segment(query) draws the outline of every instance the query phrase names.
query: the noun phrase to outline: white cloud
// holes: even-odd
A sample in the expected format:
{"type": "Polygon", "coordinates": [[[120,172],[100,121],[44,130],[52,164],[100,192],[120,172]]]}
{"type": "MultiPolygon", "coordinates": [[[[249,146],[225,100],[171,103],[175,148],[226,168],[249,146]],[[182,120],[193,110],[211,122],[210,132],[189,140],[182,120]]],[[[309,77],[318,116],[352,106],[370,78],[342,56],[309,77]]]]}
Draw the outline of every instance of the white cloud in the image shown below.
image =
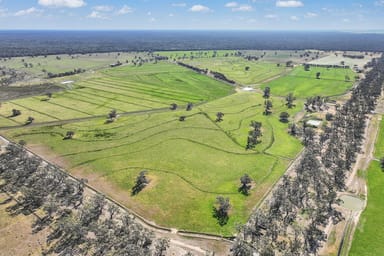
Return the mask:
{"type": "Polygon", "coordinates": [[[149,11],[148,13],[147,11],[147,15],[150,16],[153,14],[149,11]]]}
{"type": "Polygon", "coordinates": [[[133,12],[133,8],[130,7],[126,5],[125,5],[117,12],[119,15],[123,15],[126,14],[131,13],[133,12]]]}
{"type": "Polygon", "coordinates": [[[91,14],[88,15],[87,18],[100,19],[106,19],[108,18],[101,13],[97,11],[92,11],[91,14]]]}
{"type": "Polygon", "coordinates": [[[232,8],[232,11],[252,11],[253,9],[253,7],[249,5],[241,5],[235,8],[232,8]]]}
{"type": "Polygon", "coordinates": [[[276,6],[279,7],[301,7],[305,5],[300,1],[292,0],[291,0],[280,0],[276,2],[276,6]]]}
{"type": "Polygon", "coordinates": [[[349,23],[350,21],[348,18],[344,18],[342,21],[345,23],[349,23]]]}
{"type": "Polygon", "coordinates": [[[300,19],[296,16],[292,16],[289,18],[293,21],[297,21],[300,19]]]}
{"type": "Polygon", "coordinates": [[[207,7],[199,4],[197,5],[193,5],[189,10],[193,12],[207,12],[211,11],[210,8],[207,7]]]}
{"type": "Polygon", "coordinates": [[[384,0],[378,0],[380,1],[376,1],[375,4],[377,6],[384,6],[384,0]]]}
{"type": "Polygon", "coordinates": [[[316,13],[311,12],[307,12],[305,15],[306,18],[313,18],[318,16],[318,14],[316,13]]]}
{"type": "Polygon", "coordinates": [[[149,21],[152,22],[156,22],[156,19],[152,17],[152,19],[151,17],[149,21]]]}
{"type": "Polygon", "coordinates": [[[238,6],[238,3],[236,2],[227,2],[229,3],[225,4],[225,7],[230,8],[234,8],[238,6]]]}
{"type": "Polygon", "coordinates": [[[174,15],[175,14],[171,13],[167,16],[172,17],[174,17],[174,15]]]}
{"type": "Polygon", "coordinates": [[[186,7],[187,4],[185,3],[173,3],[172,6],[175,7],[186,7]]]}
{"type": "Polygon", "coordinates": [[[94,5],[93,10],[97,11],[108,12],[112,11],[114,8],[113,6],[103,5],[98,5],[100,6],[95,6],[94,5]]]}
{"type": "Polygon", "coordinates": [[[34,14],[39,14],[43,11],[38,9],[37,9],[34,7],[27,9],[18,11],[13,15],[16,16],[24,16],[34,14]]]}
{"type": "Polygon", "coordinates": [[[278,16],[274,14],[268,14],[264,16],[265,18],[270,19],[274,19],[278,18],[278,16]]]}
{"type": "Polygon", "coordinates": [[[61,7],[78,8],[86,5],[86,3],[82,0],[39,0],[38,3],[43,6],[52,7],[61,7]]]}

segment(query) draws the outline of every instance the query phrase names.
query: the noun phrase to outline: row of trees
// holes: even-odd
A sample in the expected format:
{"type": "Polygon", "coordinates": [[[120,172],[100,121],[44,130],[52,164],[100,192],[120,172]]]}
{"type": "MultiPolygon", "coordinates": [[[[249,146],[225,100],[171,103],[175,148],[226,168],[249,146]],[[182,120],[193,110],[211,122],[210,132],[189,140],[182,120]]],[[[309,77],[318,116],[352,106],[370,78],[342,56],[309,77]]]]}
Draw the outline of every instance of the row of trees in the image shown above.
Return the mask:
{"type": "MultiPolygon", "coordinates": [[[[330,127],[326,127],[319,135],[313,134],[307,138],[306,146],[293,172],[284,176],[274,190],[270,199],[252,214],[247,224],[242,227],[232,249],[232,255],[250,256],[257,252],[261,255],[316,255],[320,247],[327,237],[323,230],[330,221],[337,224],[343,217],[335,206],[341,202],[337,197],[337,192],[346,189],[345,181],[348,173],[351,169],[361,148],[363,142],[367,116],[374,110],[377,99],[381,94],[384,80],[384,57],[372,64],[373,68],[367,75],[365,79],[354,90],[350,99],[336,112],[334,120],[330,127]]],[[[305,127],[303,133],[311,128],[305,127]]]]}
{"type": "Polygon", "coordinates": [[[255,121],[251,121],[250,128],[251,126],[251,129],[248,134],[246,149],[250,149],[254,148],[257,144],[261,142],[260,139],[260,138],[262,135],[261,126],[262,128],[262,123],[260,122],[255,121]]]}
{"type": "Polygon", "coordinates": [[[103,195],[97,194],[90,196],[84,196],[85,180],[76,180],[68,176],[55,166],[45,163],[39,158],[32,156],[20,146],[13,144],[9,144],[5,153],[0,155],[0,178],[2,182],[0,189],[17,198],[17,204],[9,207],[8,210],[13,214],[30,214],[38,211],[41,217],[43,211],[44,216],[37,219],[33,226],[34,232],[38,232],[47,226],[51,226],[47,239],[47,249],[43,255],[67,255],[163,255],[169,244],[169,239],[155,239],[154,234],[137,223],[132,216],[123,211],[116,205],[106,200],[103,195]]]}
{"type": "Polygon", "coordinates": [[[69,71],[58,73],[54,73],[48,72],[47,75],[48,78],[55,78],[60,77],[69,76],[82,73],[86,71],[85,69],[77,68],[79,69],[75,69],[71,71],[69,71]]]}

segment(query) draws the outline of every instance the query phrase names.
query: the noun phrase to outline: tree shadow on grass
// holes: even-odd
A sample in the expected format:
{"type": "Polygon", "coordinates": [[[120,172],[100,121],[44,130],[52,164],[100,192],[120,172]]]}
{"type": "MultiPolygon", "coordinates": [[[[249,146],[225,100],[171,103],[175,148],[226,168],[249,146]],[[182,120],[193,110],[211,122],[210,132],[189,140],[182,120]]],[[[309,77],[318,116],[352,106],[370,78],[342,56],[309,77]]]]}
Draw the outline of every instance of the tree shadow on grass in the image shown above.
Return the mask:
{"type": "Polygon", "coordinates": [[[243,185],[238,188],[238,192],[239,192],[244,195],[247,196],[249,195],[249,190],[251,189],[251,185],[243,185]]]}
{"type": "Polygon", "coordinates": [[[135,196],[136,195],[144,189],[146,185],[144,184],[136,184],[136,185],[132,187],[131,194],[133,196],[135,196]]]}
{"type": "Polygon", "coordinates": [[[223,226],[227,224],[229,220],[229,217],[227,213],[217,210],[214,206],[213,209],[213,217],[217,219],[218,220],[218,224],[221,226],[223,226]]]}

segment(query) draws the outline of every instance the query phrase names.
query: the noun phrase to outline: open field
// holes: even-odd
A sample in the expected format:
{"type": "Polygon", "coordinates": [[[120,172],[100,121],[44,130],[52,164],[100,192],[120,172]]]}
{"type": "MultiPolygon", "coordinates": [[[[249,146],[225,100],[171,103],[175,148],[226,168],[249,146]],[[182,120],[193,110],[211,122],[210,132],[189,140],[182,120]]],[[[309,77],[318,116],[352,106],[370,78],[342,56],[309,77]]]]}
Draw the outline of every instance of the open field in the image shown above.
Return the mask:
{"type": "Polygon", "coordinates": [[[69,71],[80,68],[87,70],[93,70],[107,67],[111,64],[119,61],[124,63],[128,60],[130,62],[136,58],[148,58],[148,53],[119,53],[115,52],[113,53],[94,53],[88,54],[58,55],[36,56],[32,57],[28,56],[24,57],[20,57],[4,58],[0,60],[0,65],[9,68],[16,69],[20,71],[28,73],[28,74],[40,77],[46,77],[47,72],[56,73],[69,71]],[[28,68],[23,64],[28,64],[28,68]]]}
{"type": "Polygon", "coordinates": [[[240,57],[227,57],[223,58],[205,58],[189,60],[184,61],[185,63],[202,68],[207,68],[207,69],[225,74],[228,78],[234,80],[239,83],[244,85],[255,84],[259,83],[268,79],[270,79],[282,74],[288,70],[284,65],[278,67],[275,63],[263,62],[249,61],[244,59],[240,57]],[[248,71],[246,71],[246,67],[250,67],[248,71]]]}
{"type": "Polygon", "coordinates": [[[367,172],[368,194],[368,203],[366,208],[362,214],[355,232],[349,255],[354,256],[361,256],[380,255],[384,251],[384,247],[382,241],[384,237],[382,231],[384,228],[384,222],[381,216],[384,209],[384,193],[382,188],[384,183],[384,175],[378,162],[373,161],[367,172]]]}
{"type": "Polygon", "coordinates": [[[364,59],[354,59],[346,57],[343,57],[343,52],[333,52],[328,55],[322,58],[317,59],[309,62],[310,64],[327,65],[341,65],[342,61],[346,65],[351,67],[352,69],[355,65],[360,69],[364,68],[365,63],[366,64],[374,58],[380,57],[380,54],[377,54],[369,53],[366,55],[365,53],[353,52],[347,52],[347,54],[354,55],[364,55],[364,59]]]}
{"type": "Polygon", "coordinates": [[[384,121],[381,121],[380,126],[380,128],[377,140],[375,144],[374,155],[377,159],[384,157],[384,121]]]}
{"type": "Polygon", "coordinates": [[[252,56],[259,56],[259,57],[263,55],[262,60],[267,62],[278,63],[283,64],[284,66],[287,61],[291,61],[295,63],[300,63],[305,62],[313,58],[326,56],[328,54],[323,51],[313,50],[264,50],[266,51],[260,50],[244,50],[246,51],[242,51],[245,56],[249,55],[252,56]]]}
{"type": "MultiPolygon", "coordinates": [[[[354,256],[360,255],[358,256],[380,255],[384,250],[384,244],[381,242],[384,237],[382,230],[384,229],[384,222],[382,217],[381,217],[384,210],[384,193],[383,189],[384,179],[384,174],[380,167],[380,163],[377,161],[372,161],[370,166],[366,172],[368,191],[367,207],[362,214],[355,232],[349,255],[354,256]]],[[[380,126],[380,132],[376,142],[374,156],[381,159],[384,146],[384,122],[382,119],[380,126]]]]}
{"type": "MultiPolygon", "coordinates": [[[[35,128],[10,131],[7,135],[16,140],[24,139],[33,148],[43,144],[68,164],[67,168],[76,175],[87,178],[94,184],[106,183],[117,186],[118,190],[102,191],[116,198],[121,198],[123,203],[134,210],[159,224],[184,229],[230,235],[234,232],[236,223],[244,223],[254,206],[284,171],[288,163],[301,150],[301,143],[286,133],[287,125],[278,121],[278,114],[287,108],[279,103],[279,99],[274,99],[276,115],[262,116],[262,97],[255,93],[238,93],[195,108],[192,112],[181,111],[153,114],[143,114],[120,118],[113,124],[104,124],[103,119],[54,127],[35,128]],[[229,196],[232,206],[229,223],[221,228],[212,216],[212,207],[217,195],[229,196]],[[246,141],[250,120],[262,121],[263,125],[263,133],[262,142],[253,150],[245,150],[246,141]],[[136,176],[143,169],[148,170],[151,184],[135,197],[129,194],[136,176]],[[239,178],[247,172],[255,182],[251,195],[247,197],[238,192],[239,178]],[[61,140],[68,129],[76,133],[74,140],[61,140]],[[214,121],[217,110],[225,113],[224,120],[218,124],[214,121]],[[186,115],[187,119],[183,122],[178,121],[179,115],[186,115]]],[[[288,111],[293,114],[298,108],[288,111]]]]}
{"type": "Polygon", "coordinates": [[[7,202],[8,197],[5,193],[0,193],[0,234],[1,232],[0,241],[0,256],[17,255],[29,255],[34,256],[41,255],[42,251],[44,247],[48,231],[45,230],[41,232],[37,233],[32,233],[31,224],[35,221],[35,217],[32,215],[26,215],[20,214],[15,216],[11,216],[9,212],[5,209],[14,205],[16,203],[13,201],[7,202]]]}
{"type": "Polygon", "coordinates": [[[288,61],[292,61],[295,63],[299,63],[306,62],[311,59],[317,56],[321,58],[330,54],[323,51],[312,50],[237,50],[239,51],[231,50],[219,50],[215,51],[211,50],[203,50],[201,51],[164,51],[156,52],[156,54],[169,57],[172,60],[188,60],[200,58],[234,57],[240,53],[242,57],[250,56],[262,58],[262,61],[267,62],[284,64],[288,61]]]}
{"type": "Polygon", "coordinates": [[[262,88],[269,86],[271,89],[271,94],[273,95],[286,96],[287,94],[292,92],[296,97],[303,98],[320,95],[321,96],[330,96],[339,95],[344,93],[351,88],[354,80],[355,73],[350,69],[315,67],[310,67],[310,71],[305,71],[303,66],[298,66],[287,75],[267,83],[263,84],[262,88]],[[316,79],[316,72],[320,72],[320,79],[316,79]],[[350,77],[350,81],[346,81],[346,76],[350,77]]]}
{"type": "Polygon", "coordinates": [[[175,103],[184,105],[189,102],[198,103],[227,95],[232,89],[231,87],[173,64],[160,63],[156,64],[149,64],[138,67],[130,66],[119,67],[101,72],[97,78],[89,79],[76,84],[74,89],[54,94],[52,98],[47,101],[47,96],[39,96],[6,102],[0,107],[0,126],[6,126],[12,123],[23,124],[29,116],[35,117],[35,122],[43,122],[85,117],[95,115],[105,115],[114,108],[119,112],[125,112],[158,108],[167,108],[171,103],[175,103]],[[10,117],[12,109],[18,109],[22,112],[20,116],[10,117]]]}

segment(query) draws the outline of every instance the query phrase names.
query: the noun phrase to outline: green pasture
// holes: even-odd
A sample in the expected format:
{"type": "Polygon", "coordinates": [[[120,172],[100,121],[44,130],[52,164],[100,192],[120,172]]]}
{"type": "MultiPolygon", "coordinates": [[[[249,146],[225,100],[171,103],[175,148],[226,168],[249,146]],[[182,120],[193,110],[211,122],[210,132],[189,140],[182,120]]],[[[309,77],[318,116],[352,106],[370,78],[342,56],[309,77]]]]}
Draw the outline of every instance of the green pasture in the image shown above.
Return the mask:
{"type": "Polygon", "coordinates": [[[383,157],[384,157],[384,119],[383,119],[380,124],[380,127],[376,143],[375,142],[374,156],[379,159],[383,157]]]}
{"type": "Polygon", "coordinates": [[[127,112],[157,108],[167,108],[172,102],[181,105],[185,105],[189,102],[196,103],[203,102],[228,95],[233,89],[229,86],[210,78],[173,64],[164,63],[148,64],[139,67],[131,66],[124,66],[110,69],[100,72],[97,77],[84,80],[75,84],[73,89],[54,94],[52,98],[48,100],[47,96],[41,96],[15,100],[2,103],[0,110],[0,126],[8,126],[10,122],[22,124],[30,116],[34,117],[37,123],[58,120],[63,120],[98,115],[105,115],[114,108],[119,112],[127,112]],[[21,109],[21,115],[16,117],[10,117],[12,109],[21,109]]]}
{"type": "Polygon", "coordinates": [[[339,95],[344,93],[351,88],[354,81],[355,74],[351,69],[316,67],[310,67],[310,71],[305,71],[303,66],[298,66],[287,75],[263,84],[262,88],[269,86],[271,89],[271,94],[274,95],[284,96],[292,92],[296,97],[303,98],[320,95],[321,96],[330,96],[339,95]],[[320,72],[320,79],[316,79],[316,72],[320,72]],[[346,76],[350,77],[350,81],[346,81],[346,76]]]}
{"type": "Polygon", "coordinates": [[[384,228],[384,222],[382,216],[384,209],[384,192],[383,188],[384,180],[384,174],[380,167],[379,162],[373,161],[367,171],[368,195],[368,204],[361,216],[353,238],[352,246],[349,253],[350,256],[368,256],[381,255],[384,250],[384,245],[382,242],[384,235],[382,231],[384,228]]]}
{"type": "Polygon", "coordinates": [[[248,61],[241,57],[226,57],[222,58],[205,58],[189,60],[182,61],[193,66],[205,69],[206,68],[210,70],[222,73],[226,75],[230,79],[234,80],[239,83],[244,85],[257,84],[269,79],[275,78],[280,75],[281,75],[290,69],[285,68],[285,64],[279,66],[275,63],[264,62],[256,61],[248,61]],[[246,67],[250,67],[247,72],[246,67]]]}
{"type": "Polygon", "coordinates": [[[229,235],[234,234],[236,224],[245,222],[254,207],[270,187],[284,172],[288,164],[302,148],[300,142],[287,134],[287,125],[278,121],[279,111],[289,111],[292,115],[301,108],[287,110],[280,98],[272,98],[274,105],[274,113],[269,116],[262,115],[264,99],[257,93],[244,92],[231,95],[196,107],[191,111],[180,110],[153,114],[137,114],[119,118],[116,122],[106,125],[102,119],[56,126],[37,128],[26,128],[10,131],[6,134],[17,141],[22,139],[31,145],[36,144],[48,146],[55,153],[69,162],[71,166],[69,171],[81,170],[98,175],[127,192],[128,200],[125,205],[161,225],[183,229],[229,235]],[[218,195],[228,196],[232,205],[228,224],[221,227],[213,217],[212,207],[218,195]],[[251,120],[261,121],[263,125],[262,143],[258,144],[254,150],[244,150],[251,120]],[[153,183],[136,196],[129,196],[136,176],[143,169],[148,170],[148,174],[153,183]],[[249,174],[255,182],[250,196],[244,196],[237,191],[240,177],[245,173],[249,174]],[[68,130],[76,132],[73,140],[62,140],[68,130]],[[218,110],[225,114],[222,122],[215,121],[218,110]],[[183,123],[177,119],[182,115],[187,117],[183,123]]]}
{"type": "Polygon", "coordinates": [[[279,63],[283,65],[288,61],[291,61],[295,63],[301,63],[305,62],[310,59],[316,57],[317,55],[320,57],[326,56],[327,54],[321,51],[311,50],[313,51],[297,50],[244,50],[246,51],[242,51],[243,55],[248,56],[254,56],[259,57],[263,56],[261,60],[263,61],[275,63],[279,63]],[[306,52],[309,56],[303,56],[306,52]]]}
{"type": "Polygon", "coordinates": [[[248,92],[240,92],[238,93],[209,103],[202,106],[201,109],[208,114],[211,120],[215,120],[217,112],[224,112],[223,122],[215,123],[230,137],[239,145],[245,147],[247,140],[247,136],[243,136],[250,130],[249,126],[252,120],[258,121],[262,122],[262,126],[263,138],[260,144],[257,145],[256,150],[259,152],[264,152],[289,158],[294,157],[301,146],[298,140],[292,137],[287,135],[287,125],[279,121],[279,116],[281,112],[289,112],[291,121],[296,112],[300,112],[303,101],[295,101],[296,107],[289,110],[285,105],[285,100],[275,97],[270,98],[273,104],[273,114],[269,116],[263,115],[264,107],[264,100],[261,94],[248,92]]]}

